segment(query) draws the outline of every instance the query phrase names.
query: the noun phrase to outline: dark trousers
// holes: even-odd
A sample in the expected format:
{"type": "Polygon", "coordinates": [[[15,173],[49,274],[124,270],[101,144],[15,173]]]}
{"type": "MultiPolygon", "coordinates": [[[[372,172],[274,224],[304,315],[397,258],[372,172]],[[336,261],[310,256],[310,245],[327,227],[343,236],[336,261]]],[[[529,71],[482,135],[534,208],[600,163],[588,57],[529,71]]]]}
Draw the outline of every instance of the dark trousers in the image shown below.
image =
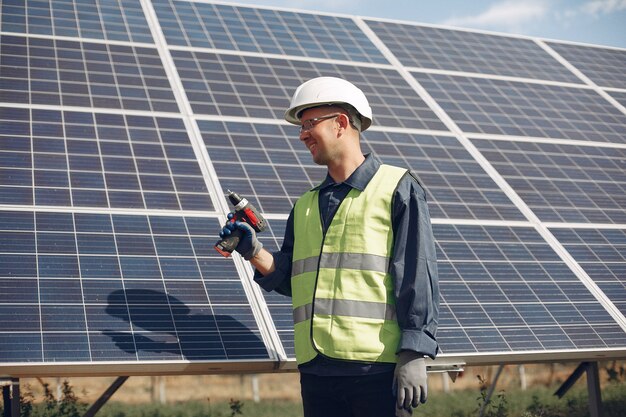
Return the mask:
{"type": "Polygon", "coordinates": [[[301,373],[301,392],[305,417],[395,417],[395,398],[392,393],[393,371],[384,373],[361,376],[319,376],[311,374],[301,373]]]}

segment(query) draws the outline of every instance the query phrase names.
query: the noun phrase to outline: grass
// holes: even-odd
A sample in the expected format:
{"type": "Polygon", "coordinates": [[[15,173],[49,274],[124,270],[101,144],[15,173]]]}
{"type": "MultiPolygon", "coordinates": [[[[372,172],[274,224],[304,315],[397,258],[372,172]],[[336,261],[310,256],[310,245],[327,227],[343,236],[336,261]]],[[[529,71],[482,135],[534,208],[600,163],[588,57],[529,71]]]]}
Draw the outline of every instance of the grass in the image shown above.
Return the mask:
{"type": "MultiPolygon", "coordinates": [[[[285,401],[237,402],[241,407],[233,407],[233,402],[211,403],[207,401],[162,405],[154,404],[134,405],[112,402],[106,405],[96,416],[101,417],[285,417],[301,417],[303,414],[300,402],[285,401]]],[[[589,415],[586,387],[574,387],[562,400],[553,395],[556,388],[536,387],[525,391],[517,390],[495,392],[490,406],[486,408],[485,417],[585,417],[589,415]]],[[[414,412],[414,416],[435,417],[476,417],[482,401],[480,391],[476,390],[453,391],[449,393],[437,392],[430,395],[427,403],[421,406],[414,412]]],[[[622,417],[626,408],[626,383],[614,383],[604,387],[602,391],[604,417],[622,417]]]]}
{"type": "MultiPolygon", "coordinates": [[[[299,417],[303,415],[301,403],[297,401],[262,401],[258,403],[248,400],[242,401],[232,398],[230,402],[192,401],[164,405],[156,404],[131,404],[111,401],[104,406],[96,416],[100,417],[290,417],[299,417]]],[[[517,389],[503,390],[495,392],[491,402],[485,409],[484,417],[585,417],[589,415],[586,386],[581,380],[564,398],[558,399],[554,394],[558,386],[549,387],[537,386],[524,391],[517,389]]],[[[448,393],[432,391],[425,405],[420,405],[413,415],[428,417],[476,417],[483,400],[485,392],[477,389],[456,390],[448,393]]],[[[68,384],[64,392],[64,400],[58,403],[51,397],[35,404],[30,412],[21,416],[34,417],[72,417],[82,415],[87,407],[76,398],[68,384]]],[[[626,383],[621,379],[604,385],[602,391],[604,417],[622,417],[626,408],[626,383]]]]}

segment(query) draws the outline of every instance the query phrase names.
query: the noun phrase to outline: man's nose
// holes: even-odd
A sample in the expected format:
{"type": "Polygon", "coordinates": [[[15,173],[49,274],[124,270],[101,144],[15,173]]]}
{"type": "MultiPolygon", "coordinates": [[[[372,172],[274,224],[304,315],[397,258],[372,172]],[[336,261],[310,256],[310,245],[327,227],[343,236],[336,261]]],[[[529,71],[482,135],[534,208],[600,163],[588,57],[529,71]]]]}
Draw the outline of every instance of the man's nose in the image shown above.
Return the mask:
{"type": "Polygon", "coordinates": [[[299,138],[301,141],[305,141],[309,136],[310,133],[309,130],[305,130],[301,129],[299,134],[299,138]]]}

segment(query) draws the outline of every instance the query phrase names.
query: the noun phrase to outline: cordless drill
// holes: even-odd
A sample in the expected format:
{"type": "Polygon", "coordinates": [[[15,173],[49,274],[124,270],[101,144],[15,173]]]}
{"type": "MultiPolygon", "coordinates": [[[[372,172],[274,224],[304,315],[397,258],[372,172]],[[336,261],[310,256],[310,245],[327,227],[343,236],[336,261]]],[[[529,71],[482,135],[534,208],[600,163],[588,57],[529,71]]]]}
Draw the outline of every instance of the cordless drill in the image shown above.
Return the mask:
{"type": "MultiPolygon", "coordinates": [[[[248,223],[257,233],[265,230],[267,225],[266,221],[254,206],[248,200],[227,189],[227,196],[229,200],[234,207],[233,216],[229,221],[233,223],[236,221],[242,221],[248,223]]],[[[229,257],[238,245],[241,238],[244,232],[236,227],[231,234],[223,238],[216,243],[214,247],[223,257],[229,257]]]]}

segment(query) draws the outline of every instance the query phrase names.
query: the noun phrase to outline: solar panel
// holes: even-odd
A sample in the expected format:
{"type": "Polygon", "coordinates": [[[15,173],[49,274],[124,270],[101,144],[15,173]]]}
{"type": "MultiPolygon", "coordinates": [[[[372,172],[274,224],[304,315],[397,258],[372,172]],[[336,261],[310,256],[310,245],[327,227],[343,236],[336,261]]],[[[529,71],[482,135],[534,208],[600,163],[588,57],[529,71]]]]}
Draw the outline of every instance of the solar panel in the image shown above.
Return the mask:
{"type": "Polygon", "coordinates": [[[318,15],[265,9],[169,0],[158,0],[153,3],[168,44],[172,45],[285,55],[378,63],[388,63],[381,53],[370,41],[363,38],[363,34],[352,19],[326,15],[318,15]]]}
{"type": "Polygon", "coordinates": [[[156,49],[146,47],[56,39],[7,35],[0,35],[0,50],[2,85],[0,101],[38,105],[61,105],[65,106],[172,112],[179,112],[169,83],[156,49]]]}
{"type": "Polygon", "coordinates": [[[565,247],[593,280],[620,310],[622,314],[626,314],[626,230],[585,228],[554,228],[550,231],[562,242],[565,247]]]}
{"type": "Polygon", "coordinates": [[[465,133],[470,134],[474,133],[578,140],[619,143],[623,144],[625,140],[623,133],[626,128],[626,115],[612,105],[593,90],[567,86],[561,86],[490,79],[419,73],[411,73],[465,133]]]}
{"type": "Polygon", "coordinates": [[[215,218],[172,216],[104,214],[2,210],[0,214],[0,239],[3,243],[0,266],[0,288],[5,289],[0,297],[0,310],[6,319],[0,325],[3,336],[0,352],[4,362],[63,362],[117,360],[131,361],[154,360],[196,360],[269,359],[269,355],[232,260],[221,257],[212,248],[215,239],[212,231],[220,225],[215,218]]]}
{"type": "Polygon", "coordinates": [[[371,101],[375,125],[362,135],[363,151],[376,153],[383,162],[411,168],[425,185],[437,244],[442,295],[439,337],[443,359],[471,364],[563,359],[622,358],[626,354],[625,277],[626,181],[624,174],[626,113],[607,94],[624,106],[623,50],[356,17],[224,4],[202,0],[2,1],[0,20],[0,314],[0,371],[17,376],[269,371],[295,368],[290,298],[263,292],[251,282],[251,269],[237,256],[225,259],[212,249],[227,203],[221,192],[231,189],[250,199],[268,217],[270,228],[259,236],[268,250],[280,248],[289,211],[300,194],[324,180],[326,169],[314,164],[293,127],[282,118],[294,89],[305,80],[322,75],[344,77],[359,86],[371,101]],[[572,66],[593,81],[573,74],[572,66]]]}
{"type": "MultiPolygon", "coordinates": [[[[241,190],[265,211],[273,213],[287,213],[300,195],[325,179],[326,171],[315,164],[310,158],[308,150],[295,138],[297,129],[289,126],[198,121],[209,154],[220,177],[220,182],[224,188],[241,190]]],[[[429,189],[431,215],[435,217],[524,220],[523,215],[455,138],[447,136],[432,136],[369,130],[363,134],[363,147],[365,152],[374,152],[385,162],[410,167],[429,189]]]]}
{"type": "Polygon", "coordinates": [[[609,91],[608,94],[613,98],[619,102],[622,106],[626,107],[626,92],[609,91]]]}
{"type": "Polygon", "coordinates": [[[623,70],[626,65],[626,51],[618,49],[600,48],[602,47],[577,45],[553,42],[549,42],[549,46],[568,61],[575,67],[592,80],[596,84],[602,87],[626,88],[626,75],[623,70]]]}
{"type": "Polygon", "coordinates": [[[428,69],[434,69],[537,79],[577,83],[582,82],[532,40],[464,31],[372,20],[366,20],[368,25],[401,62],[404,66],[428,69]],[[524,59],[520,60],[521,55],[524,59]]]}
{"type": "Polygon", "coordinates": [[[99,39],[114,41],[125,41],[153,43],[150,30],[139,2],[131,0],[115,0],[103,2],[92,0],[82,0],[78,2],[71,0],[56,0],[52,2],[29,0],[3,0],[1,8],[0,30],[6,32],[28,33],[35,35],[49,35],[99,39]]]}
{"type": "Polygon", "coordinates": [[[18,108],[0,108],[0,155],[2,176],[0,180],[0,204],[11,204],[49,206],[205,210],[213,208],[207,188],[183,122],[178,118],[18,108]]]}
{"type": "Polygon", "coordinates": [[[282,119],[286,106],[294,89],[307,79],[319,76],[338,76],[353,80],[361,86],[370,99],[370,104],[377,115],[377,124],[384,126],[437,130],[445,130],[444,125],[415,93],[406,81],[396,71],[386,67],[382,68],[367,66],[344,65],[259,57],[254,57],[175,50],[172,55],[193,110],[198,113],[240,117],[282,119]]]}
{"type": "MultiPolygon", "coordinates": [[[[281,342],[287,358],[295,359],[294,336],[294,328],[292,310],[291,299],[275,292],[263,292],[263,296],[281,342]]],[[[259,235],[259,240],[263,243],[265,248],[271,251],[276,251],[280,249],[285,231],[287,220],[275,219],[268,220],[268,230],[259,235]]]]}
{"type": "Polygon", "coordinates": [[[603,223],[626,224],[626,219],[626,148],[594,147],[545,143],[502,141],[473,140],[473,142],[540,219],[547,222],[594,223],[603,223]]]}
{"type": "Polygon", "coordinates": [[[601,349],[623,346],[626,336],[608,313],[536,231],[529,227],[435,225],[434,230],[437,241],[439,275],[442,296],[438,338],[444,353],[497,351],[504,352],[547,350],[557,347],[563,349],[601,349]]]}

